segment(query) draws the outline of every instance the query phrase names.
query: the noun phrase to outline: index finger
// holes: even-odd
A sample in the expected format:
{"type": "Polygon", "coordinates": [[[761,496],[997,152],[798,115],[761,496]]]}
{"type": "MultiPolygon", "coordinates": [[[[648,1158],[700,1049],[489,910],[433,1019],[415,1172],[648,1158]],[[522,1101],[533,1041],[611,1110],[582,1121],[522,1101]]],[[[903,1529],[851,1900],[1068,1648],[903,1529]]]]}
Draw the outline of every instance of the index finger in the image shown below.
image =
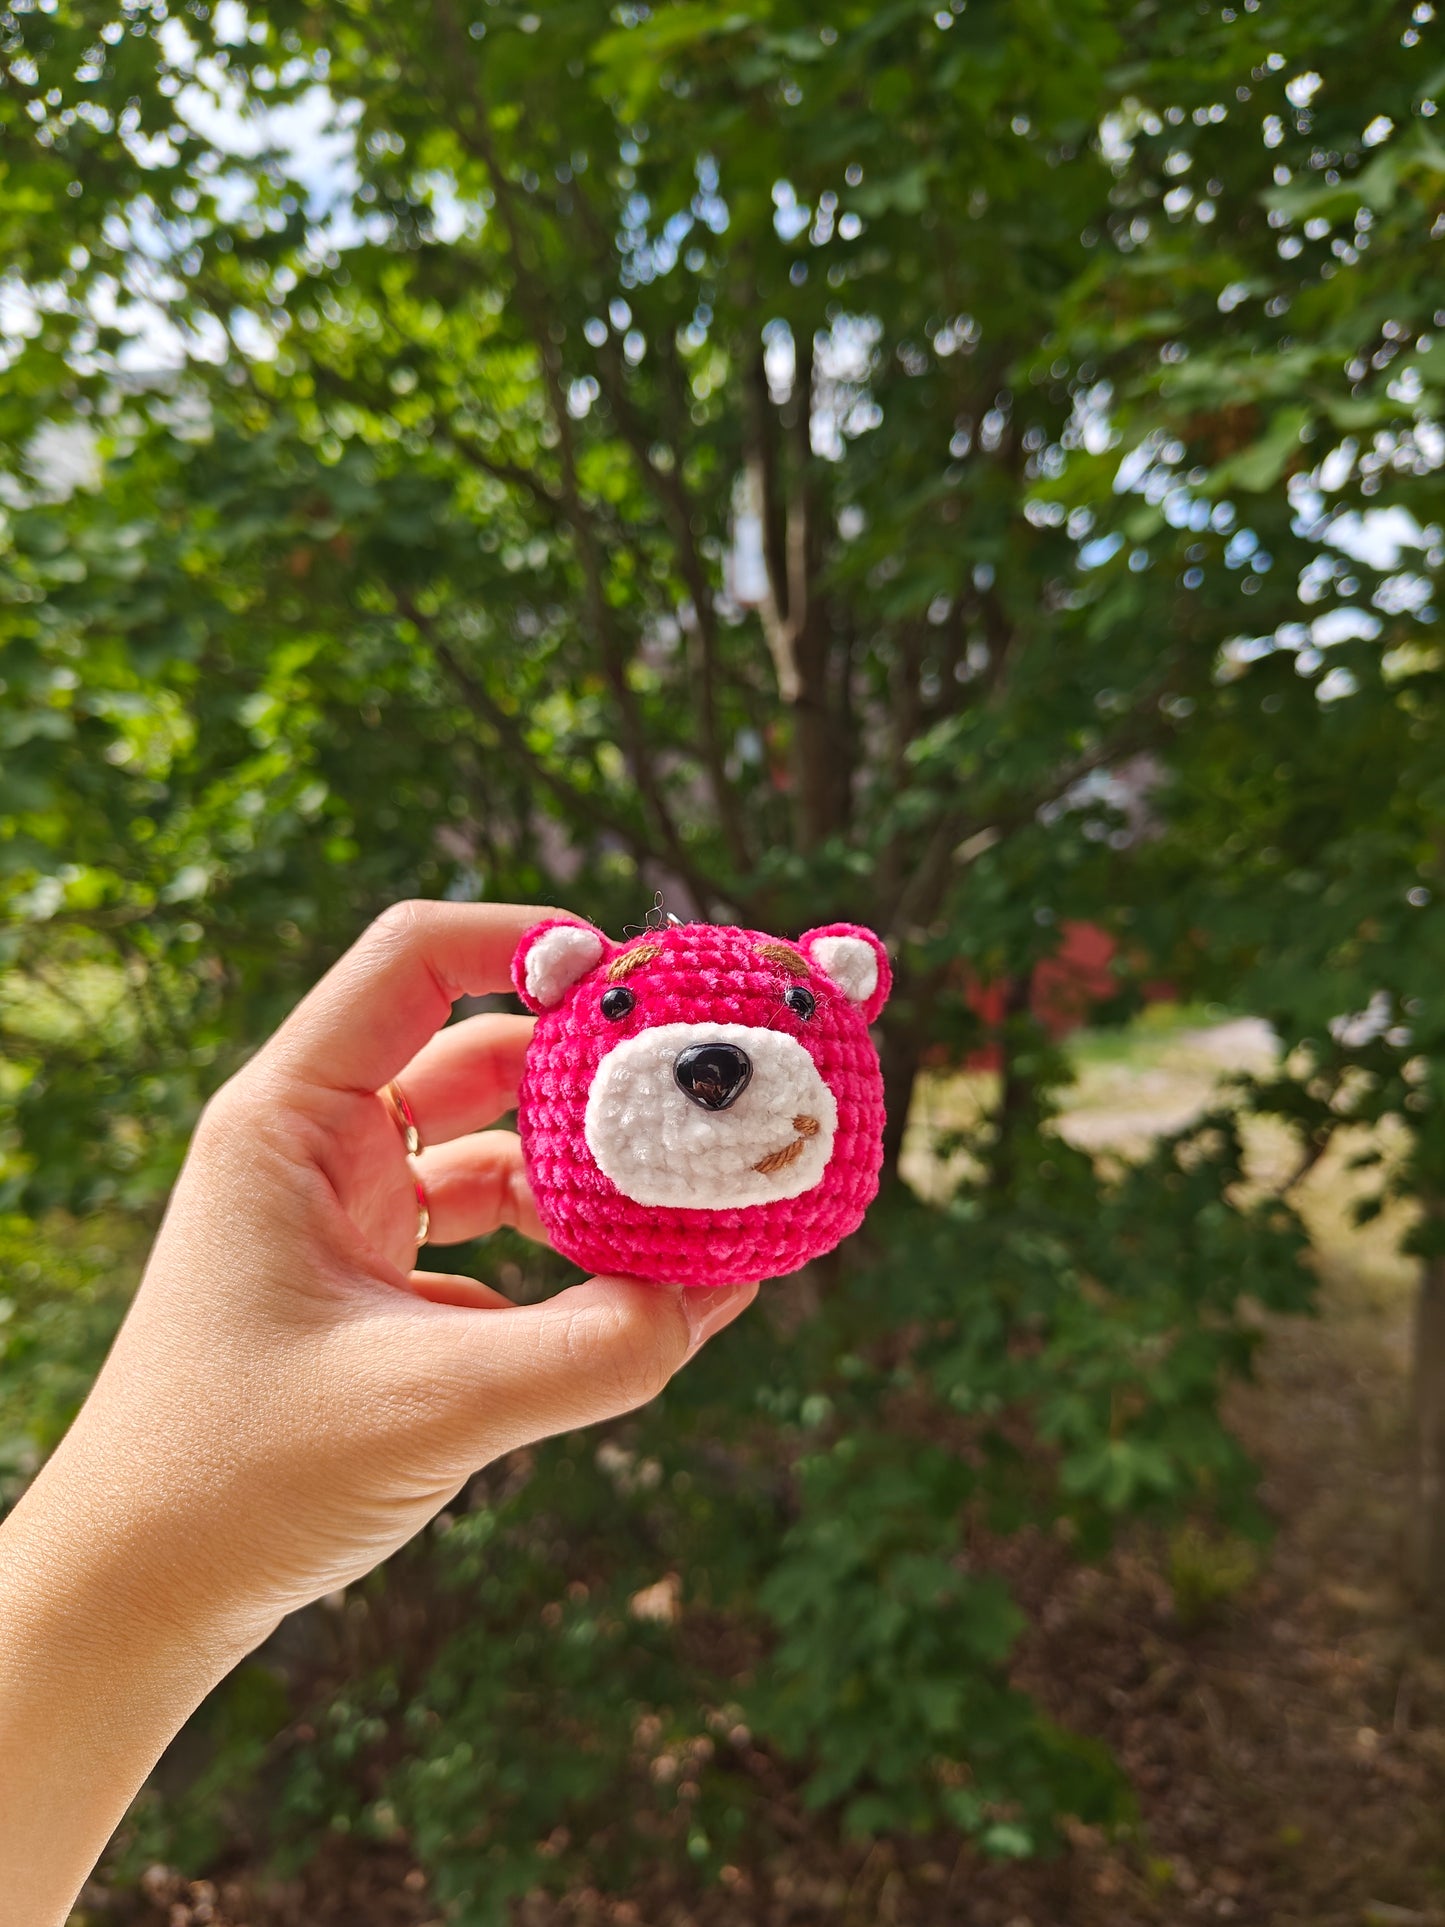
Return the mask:
{"type": "Polygon", "coordinates": [[[307,995],[266,1045],[265,1055],[308,1082],[323,1088],[373,1092],[392,1079],[443,1024],[458,997],[511,990],[510,966],[518,941],[533,924],[561,913],[543,906],[413,900],[396,903],[382,913],[307,995]]]}

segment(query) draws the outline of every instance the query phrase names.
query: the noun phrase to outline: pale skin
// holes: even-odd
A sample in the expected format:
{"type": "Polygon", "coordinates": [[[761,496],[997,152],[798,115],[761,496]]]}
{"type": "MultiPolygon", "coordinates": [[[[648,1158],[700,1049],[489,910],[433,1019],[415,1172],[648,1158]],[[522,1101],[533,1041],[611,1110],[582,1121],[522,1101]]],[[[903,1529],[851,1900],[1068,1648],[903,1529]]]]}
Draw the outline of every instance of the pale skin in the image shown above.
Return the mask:
{"type": "Polygon", "coordinates": [[[443,1028],[457,997],[506,989],[515,943],[547,908],[423,902],[396,906],[367,931],[202,1116],[130,1313],[75,1425],[0,1530],[0,1923],[60,1927],[95,1860],[162,1750],[205,1694],[288,1613],[360,1578],[422,1528],[481,1466],[520,1445],[625,1413],[653,1397],[696,1349],[751,1302],[756,1286],[685,1290],[596,1278],[526,1308],[467,1278],[416,1271],[417,1198],[395,1118],[378,1093],[397,1079],[426,1146],[417,1162],[431,1209],[431,1243],[452,1244],[507,1224],[541,1237],[515,1135],[482,1129],[513,1106],[532,1019],[486,1014],[443,1028]]]}

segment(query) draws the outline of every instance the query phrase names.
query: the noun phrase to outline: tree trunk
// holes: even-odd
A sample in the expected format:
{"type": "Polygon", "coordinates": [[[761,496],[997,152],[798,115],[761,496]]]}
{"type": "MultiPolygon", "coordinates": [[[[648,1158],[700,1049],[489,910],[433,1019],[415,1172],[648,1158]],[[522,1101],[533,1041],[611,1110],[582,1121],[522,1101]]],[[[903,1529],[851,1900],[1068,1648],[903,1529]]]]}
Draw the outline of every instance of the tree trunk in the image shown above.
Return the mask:
{"type": "Polygon", "coordinates": [[[1445,1644],[1445,1256],[1435,1255],[1424,1259],[1416,1310],[1413,1387],[1415,1455],[1414,1507],[1408,1535],[1411,1577],[1431,1615],[1438,1643],[1445,1644]]]}
{"type": "Polygon", "coordinates": [[[804,852],[815,852],[830,834],[842,827],[839,773],[847,770],[846,749],[822,693],[810,688],[790,708],[793,732],[797,835],[799,848],[804,852]]]}
{"type": "Polygon", "coordinates": [[[879,1050],[884,1082],[886,1114],[882,1179],[885,1186],[897,1179],[900,1154],[913,1092],[920,1067],[922,1037],[911,1013],[908,1020],[889,1025],[886,1012],[881,1023],[879,1050]]]}

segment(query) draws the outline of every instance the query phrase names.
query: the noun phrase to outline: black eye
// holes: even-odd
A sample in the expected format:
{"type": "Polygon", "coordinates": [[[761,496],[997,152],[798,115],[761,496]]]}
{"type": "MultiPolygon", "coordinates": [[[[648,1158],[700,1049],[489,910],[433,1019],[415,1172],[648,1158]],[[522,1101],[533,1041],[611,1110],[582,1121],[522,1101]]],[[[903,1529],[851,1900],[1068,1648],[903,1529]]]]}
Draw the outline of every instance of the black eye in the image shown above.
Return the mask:
{"type": "Polygon", "coordinates": [[[607,1019],[616,1021],[622,1019],[634,1008],[636,1000],[633,992],[624,985],[615,985],[604,992],[601,1001],[601,1012],[607,1019]]]}
{"type": "Polygon", "coordinates": [[[812,992],[799,985],[789,986],[784,995],[784,1002],[799,1018],[805,1021],[811,1018],[816,1008],[816,999],[812,992]]]}

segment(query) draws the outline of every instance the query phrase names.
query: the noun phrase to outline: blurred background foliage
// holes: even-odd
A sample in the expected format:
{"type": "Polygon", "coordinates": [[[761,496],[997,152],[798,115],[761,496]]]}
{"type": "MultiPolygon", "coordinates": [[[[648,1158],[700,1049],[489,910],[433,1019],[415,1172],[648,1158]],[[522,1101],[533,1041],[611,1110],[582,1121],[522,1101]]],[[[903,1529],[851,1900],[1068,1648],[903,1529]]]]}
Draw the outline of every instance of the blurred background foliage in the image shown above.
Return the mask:
{"type": "MultiPolygon", "coordinates": [[[[1127,1823],[1130,1789],[1102,1747],[1050,1724],[1009,1673],[1023,1617],[982,1550],[1000,1535],[1051,1533],[1089,1560],[1127,1520],[1197,1521],[1173,1552],[1189,1600],[1211,1597],[1208,1532],[1261,1533],[1254,1468],[1219,1416],[1221,1388],[1249,1370],[1264,1313],[1305,1309],[1313,1286],[1291,1192],[1346,1128],[1392,1121],[1377,1186],[1407,1201],[1420,1273],[1418,1571],[1445,1580],[1445,1285],[1438,577],[1445,147],[1433,126],[1444,70],[1433,8],[1373,0],[1107,7],[1090,0],[661,4],[237,0],[11,0],[0,12],[0,945],[0,1479],[13,1499],[65,1425],[114,1330],[199,1105],[374,912],[407,893],[564,902],[618,933],[662,891],[676,912],[785,931],[844,915],[888,937],[899,985],[879,1030],[890,1104],[890,1186],[852,1251],[784,1287],[637,1419],[487,1472],[437,1534],[276,1642],[204,1707],[115,1844],[115,1892],[156,1859],[198,1870],[241,1852],[293,1866],[323,1839],[405,1840],[451,1918],[481,1926],[537,1887],[619,1890],[662,1859],[705,1884],[765,1856],[784,1810],[827,1837],[951,1833],[998,1857],[1049,1852],[1064,1818],[1127,1823]],[[1070,1146],[1055,1127],[1069,1065],[1037,986],[1079,925],[1103,934],[1112,960],[1088,1020],[1123,1026],[1163,987],[1268,1019],[1279,1064],[1132,1160],[1070,1146]],[[943,1131],[919,1121],[922,1085],[985,1064],[987,1102],[943,1131]],[[1280,1120],[1295,1148],[1275,1183],[1249,1169],[1247,1113],[1280,1120]]],[[[505,1241],[474,1260],[514,1293],[550,1289],[567,1268],[505,1241]]]]}

